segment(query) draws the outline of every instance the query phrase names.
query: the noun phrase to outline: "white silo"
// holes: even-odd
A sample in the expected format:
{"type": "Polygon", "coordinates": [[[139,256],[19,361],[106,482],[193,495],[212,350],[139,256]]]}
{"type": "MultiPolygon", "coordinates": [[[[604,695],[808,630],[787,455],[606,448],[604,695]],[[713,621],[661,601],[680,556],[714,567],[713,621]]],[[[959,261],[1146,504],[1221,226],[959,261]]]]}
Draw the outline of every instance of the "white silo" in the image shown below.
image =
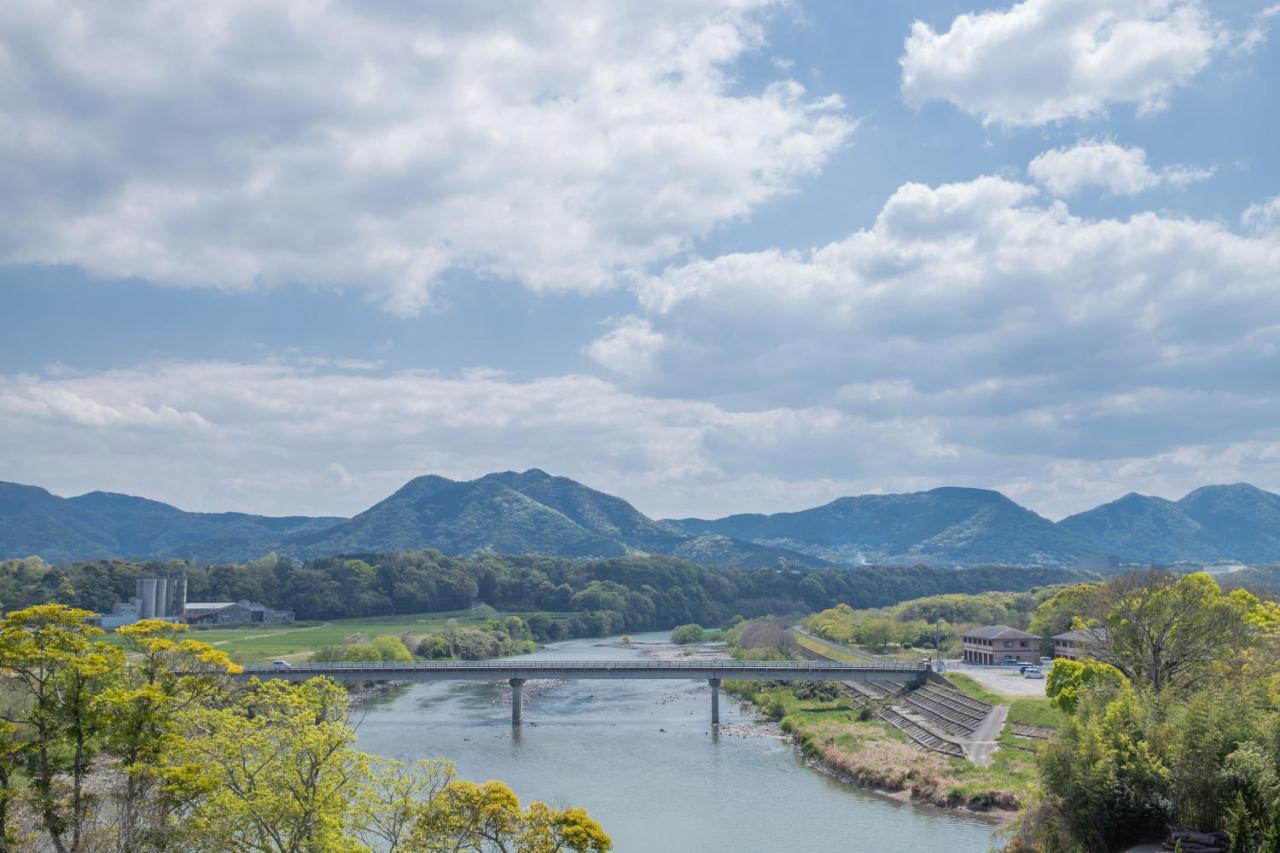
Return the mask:
{"type": "Polygon", "coordinates": [[[139,619],[151,619],[156,617],[157,599],[157,578],[140,578],[137,583],[138,596],[141,600],[139,619]]]}

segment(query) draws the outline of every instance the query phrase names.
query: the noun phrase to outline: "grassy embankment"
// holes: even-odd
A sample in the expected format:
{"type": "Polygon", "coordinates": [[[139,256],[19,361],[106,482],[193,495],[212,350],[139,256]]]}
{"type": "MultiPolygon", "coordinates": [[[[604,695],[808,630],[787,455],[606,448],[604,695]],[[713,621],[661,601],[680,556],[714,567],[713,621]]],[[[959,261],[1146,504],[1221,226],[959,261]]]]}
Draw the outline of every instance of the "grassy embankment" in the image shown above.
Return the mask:
{"type": "MultiPolygon", "coordinates": [[[[500,612],[485,604],[468,610],[334,620],[325,622],[302,622],[238,627],[193,629],[191,637],[211,644],[230,655],[236,662],[249,663],[276,659],[305,660],[322,647],[339,645],[356,635],[367,637],[411,635],[416,638],[442,631],[451,620],[460,626],[481,627],[487,620],[511,615],[524,616],[528,614],[500,612]]],[[[104,636],[108,642],[122,643],[123,639],[113,632],[104,636]]]]}
{"type": "MultiPolygon", "coordinates": [[[[1041,726],[1054,726],[1058,714],[1044,699],[1002,697],[961,676],[952,680],[960,690],[982,701],[1010,706],[1009,718],[993,761],[988,767],[916,748],[898,731],[872,717],[865,719],[844,696],[828,701],[800,698],[792,687],[754,683],[733,683],[729,689],[749,699],[790,733],[804,753],[842,776],[857,783],[942,807],[965,807],[977,810],[1017,808],[1035,778],[1034,757],[1037,741],[1012,735],[1012,722],[1041,726]]],[[[796,641],[833,659],[866,662],[799,636],[796,641]]]]}

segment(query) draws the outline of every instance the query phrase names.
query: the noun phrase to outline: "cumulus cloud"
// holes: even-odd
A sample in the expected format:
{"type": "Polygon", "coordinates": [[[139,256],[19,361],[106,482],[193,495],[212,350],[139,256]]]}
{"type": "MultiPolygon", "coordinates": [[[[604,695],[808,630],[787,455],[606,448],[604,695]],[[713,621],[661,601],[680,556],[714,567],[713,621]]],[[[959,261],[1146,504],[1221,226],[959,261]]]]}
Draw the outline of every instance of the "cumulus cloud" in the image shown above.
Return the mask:
{"type": "Polygon", "coordinates": [[[407,4],[218,1],[197,6],[137,0],[126,8],[55,1],[0,6],[0,194],[0,262],[77,265],[94,273],[190,286],[252,287],[294,283],[365,287],[390,310],[408,315],[425,306],[432,282],[453,268],[517,280],[536,290],[597,289],[682,249],[693,238],[744,215],[818,169],[854,128],[837,97],[816,98],[785,77],[753,92],[734,78],[734,63],[764,45],[761,14],[774,0],[407,4]]]}
{"type": "Polygon", "coordinates": [[[654,356],[663,349],[664,337],[655,331],[649,321],[641,317],[629,316],[617,321],[609,332],[592,342],[588,348],[588,354],[599,364],[617,373],[633,377],[644,377],[652,372],[654,356]]]}
{"type": "Polygon", "coordinates": [[[1083,140],[1070,147],[1062,147],[1044,152],[1032,160],[1027,169],[1029,175],[1059,197],[1067,197],[1087,187],[1097,187],[1112,195],[1129,196],[1160,186],[1182,187],[1211,177],[1215,170],[1172,165],[1154,171],[1148,163],[1145,150],[1139,147],[1126,147],[1109,140],[1083,140]]]}
{"type": "Polygon", "coordinates": [[[954,19],[947,31],[939,32],[920,20],[913,24],[901,59],[903,96],[912,105],[943,99],[986,122],[1007,125],[1035,125],[1102,114],[1113,104],[1133,104],[1144,114],[1164,109],[1174,89],[1186,85],[1208,65],[1214,53],[1230,39],[1198,0],[1025,0],[1004,11],[963,14],[954,19]]]}
{"type": "Polygon", "coordinates": [[[1259,234],[1270,232],[1280,232],[1280,196],[1276,196],[1266,201],[1252,204],[1248,206],[1242,215],[1242,222],[1246,227],[1259,234]]]}
{"type": "Polygon", "coordinates": [[[907,183],[891,196],[872,226],[815,250],[739,253],[681,264],[643,281],[637,296],[662,349],[645,349],[651,372],[634,385],[647,393],[711,399],[732,407],[829,405],[858,417],[920,419],[934,426],[939,446],[1000,457],[1009,454],[1088,462],[1169,454],[1183,447],[1276,441],[1280,402],[1274,393],[1274,362],[1280,354],[1280,241],[1273,232],[1240,235],[1217,222],[1177,218],[1146,211],[1124,219],[1082,217],[1024,183],[989,176],[935,187],[907,183]]]}

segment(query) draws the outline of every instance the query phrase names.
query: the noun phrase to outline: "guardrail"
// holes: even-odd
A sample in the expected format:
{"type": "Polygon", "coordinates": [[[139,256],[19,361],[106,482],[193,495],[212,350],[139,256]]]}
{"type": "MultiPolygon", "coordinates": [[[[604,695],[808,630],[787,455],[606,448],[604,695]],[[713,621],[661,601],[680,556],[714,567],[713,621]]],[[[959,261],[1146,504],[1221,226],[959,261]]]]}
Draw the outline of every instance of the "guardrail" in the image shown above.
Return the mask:
{"type": "Polygon", "coordinates": [[[244,674],[269,673],[292,673],[417,671],[432,672],[464,671],[469,672],[493,670],[498,672],[568,670],[611,671],[691,671],[726,670],[760,672],[803,672],[848,673],[878,672],[915,674],[928,671],[925,664],[889,663],[851,664],[839,662],[704,661],[700,662],[674,661],[518,661],[485,660],[480,661],[406,662],[306,662],[284,667],[260,664],[244,666],[244,674]]]}

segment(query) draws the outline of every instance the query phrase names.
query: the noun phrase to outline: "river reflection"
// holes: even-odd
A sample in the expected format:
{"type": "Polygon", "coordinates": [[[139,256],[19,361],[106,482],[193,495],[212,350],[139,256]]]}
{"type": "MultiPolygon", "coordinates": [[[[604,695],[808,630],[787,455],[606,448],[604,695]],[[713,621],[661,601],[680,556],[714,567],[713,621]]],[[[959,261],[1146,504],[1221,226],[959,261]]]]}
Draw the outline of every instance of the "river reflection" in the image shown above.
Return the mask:
{"type": "MultiPolygon", "coordinates": [[[[611,834],[620,853],[779,851],[985,851],[995,844],[992,825],[981,820],[908,806],[841,784],[805,766],[788,743],[776,738],[710,734],[708,688],[701,682],[627,680],[567,682],[542,689],[526,684],[523,728],[512,731],[506,685],[460,682],[413,685],[370,703],[358,728],[361,749],[397,759],[442,757],[454,760],[461,776],[479,781],[494,778],[508,782],[522,799],[585,807],[611,834]]],[[[640,658],[641,651],[620,647],[614,639],[558,642],[526,659],[595,660],[640,658]]],[[[721,696],[722,721],[731,727],[751,722],[730,696],[721,696]]],[[[634,635],[637,642],[660,642],[666,634],[634,635]]]]}

